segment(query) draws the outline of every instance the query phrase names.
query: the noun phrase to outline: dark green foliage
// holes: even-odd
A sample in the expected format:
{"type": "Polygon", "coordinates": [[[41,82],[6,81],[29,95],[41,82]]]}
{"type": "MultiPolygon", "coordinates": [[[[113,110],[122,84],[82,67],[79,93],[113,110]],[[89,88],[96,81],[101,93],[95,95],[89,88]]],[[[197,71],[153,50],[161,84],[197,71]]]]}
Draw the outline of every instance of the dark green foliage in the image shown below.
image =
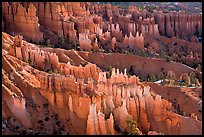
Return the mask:
{"type": "Polygon", "coordinates": [[[184,86],[188,86],[187,79],[187,75],[184,75],[183,79],[184,81],[182,85],[184,86]]]}
{"type": "Polygon", "coordinates": [[[127,72],[127,74],[128,76],[135,75],[135,71],[136,67],[133,65],[132,64],[127,72]]]}
{"type": "Polygon", "coordinates": [[[158,79],[164,79],[165,77],[164,73],[162,72],[160,72],[159,75],[158,79]]]}
{"type": "Polygon", "coordinates": [[[202,65],[201,64],[197,64],[197,69],[200,71],[202,71],[202,65]]]}
{"type": "Polygon", "coordinates": [[[148,73],[147,77],[147,81],[155,82],[157,80],[155,74],[151,73],[151,74],[148,73]]]}
{"type": "Polygon", "coordinates": [[[78,41],[70,42],[69,40],[62,36],[63,37],[59,37],[58,39],[58,43],[56,44],[55,44],[54,48],[60,48],[68,50],[72,49],[77,50],[79,49],[77,49],[78,45],[78,41]]]}
{"type": "Polygon", "coordinates": [[[129,131],[131,135],[141,135],[141,133],[137,127],[137,123],[133,120],[131,119],[127,119],[127,123],[129,131]]]}
{"type": "Polygon", "coordinates": [[[55,72],[52,70],[48,70],[49,75],[50,74],[53,74],[55,72]]]}
{"type": "Polygon", "coordinates": [[[141,51],[139,55],[143,57],[148,57],[152,56],[148,53],[143,51],[142,52],[141,51]]]}
{"type": "Polygon", "coordinates": [[[46,45],[46,47],[54,48],[54,45],[52,45],[50,39],[48,39],[46,45]]]}
{"type": "Polygon", "coordinates": [[[56,73],[59,74],[60,74],[60,71],[58,69],[56,73]]]}
{"type": "Polygon", "coordinates": [[[55,48],[59,48],[66,49],[66,42],[64,37],[59,37],[58,40],[58,42],[55,46],[55,48]]]}
{"type": "Polygon", "coordinates": [[[33,63],[34,62],[30,59],[29,58],[27,63],[31,66],[33,63]]]}
{"type": "Polygon", "coordinates": [[[166,61],[169,62],[171,61],[171,58],[168,56],[167,55],[166,61]]]}
{"type": "Polygon", "coordinates": [[[153,12],[153,10],[157,7],[153,6],[148,6],[150,5],[146,6],[147,11],[149,12],[153,12]]]}
{"type": "Polygon", "coordinates": [[[198,26],[199,25],[196,25],[194,34],[197,38],[200,37],[198,26]]]}
{"type": "Polygon", "coordinates": [[[112,66],[108,66],[107,70],[109,71],[106,73],[106,77],[109,78],[111,77],[112,73],[112,66]]]}
{"type": "Polygon", "coordinates": [[[83,62],[80,64],[84,67],[89,63],[87,62],[83,62]]]}
{"type": "Polygon", "coordinates": [[[144,6],[142,5],[137,5],[137,8],[143,10],[144,8],[144,6]]]}
{"type": "Polygon", "coordinates": [[[190,78],[191,84],[195,84],[196,82],[196,77],[194,72],[190,73],[190,78]]]}
{"type": "Polygon", "coordinates": [[[51,69],[47,71],[49,74],[55,74],[53,73],[57,74],[60,74],[60,71],[55,69],[53,69],[55,70],[51,69]]]}

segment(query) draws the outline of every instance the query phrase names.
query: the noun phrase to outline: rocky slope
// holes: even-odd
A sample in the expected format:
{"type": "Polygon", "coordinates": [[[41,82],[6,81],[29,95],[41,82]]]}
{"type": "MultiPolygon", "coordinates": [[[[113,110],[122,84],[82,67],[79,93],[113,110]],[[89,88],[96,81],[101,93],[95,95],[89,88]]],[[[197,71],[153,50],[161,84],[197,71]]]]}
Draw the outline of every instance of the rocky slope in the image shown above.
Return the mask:
{"type": "Polygon", "coordinates": [[[202,18],[201,14],[192,14],[181,12],[173,12],[165,13],[156,11],[148,12],[144,10],[140,10],[135,6],[129,6],[126,10],[110,4],[100,5],[86,2],[2,2],[2,134],[18,134],[22,135],[26,134],[35,134],[66,135],[70,134],[79,135],[83,134],[94,135],[136,134],[155,135],[173,135],[202,134],[202,88],[187,88],[164,86],[150,82],[146,83],[140,81],[146,80],[150,73],[160,77],[161,72],[165,74],[172,72],[175,74],[175,79],[184,78],[185,75],[194,72],[198,82],[202,82],[202,73],[198,66],[202,63],[202,45],[197,38],[202,36],[202,18]],[[173,61],[165,59],[150,58],[149,54],[171,57],[173,61]],[[143,56],[139,54],[148,54],[148,58],[143,56]]]}
{"type": "Polygon", "coordinates": [[[185,112],[185,116],[191,116],[202,121],[202,88],[193,89],[191,88],[183,88],[167,86],[161,86],[161,85],[149,82],[146,84],[149,85],[153,91],[154,93],[159,94],[165,99],[171,102],[176,109],[176,112],[182,115],[183,115],[183,112],[185,112]],[[163,92],[164,91],[166,92],[163,92]]]}
{"type": "MultiPolygon", "coordinates": [[[[80,52],[57,49],[52,49],[40,48],[36,45],[28,43],[19,36],[14,37],[2,32],[2,117],[2,133],[5,134],[112,134],[120,134],[126,132],[130,132],[129,125],[127,120],[134,120],[137,124],[138,129],[144,134],[152,134],[156,132],[166,134],[202,134],[202,124],[200,118],[196,119],[189,117],[185,117],[173,112],[174,108],[168,100],[163,99],[159,93],[152,92],[151,87],[141,83],[139,77],[133,76],[127,76],[127,70],[122,67],[128,67],[121,64],[120,70],[113,68],[111,78],[106,78],[106,72],[103,72],[99,63],[90,61],[94,53],[90,56],[85,52],[80,52]],[[83,62],[88,62],[82,66],[83,62]],[[124,72],[120,71],[124,69],[124,72]]],[[[95,61],[98,57],[103,58],[106,56],[117,56],[124,60],[122,55],[106,54],[95,54],[95,61]]],[[[183,65],[183,71],[191,71],[183,65]]],[[[154,87],[153,90],[158,91],[154,87]]],[[[138,57],[132,57],[133,59],[138,57]]]]}
{"type": "MultiPolygon", "coordinates": [[[[17,35],[21,34],[27,41],[50,47],[56,47],[66,49],[72,49],[84,51],[88,51],[125,53],[126,52],[130,54],[139,55],[139,53],[153,53],[161,55],[162,52],[174,61],[183,63],[191,67],[196,68],[198,64],[202,64],[202,47],[198,39],[202,37],[202,18],[201,14],[192,14],[180,12],[173,12],[165,13],[157,11],[152,12],[148,12],[144,10],[140,11],[136,6],[129,6],[127,10],[121,9],[120,7],[111,5],[110,4],[100,5],[84,2],[79,3],[65,2],[2,2],[3,7],[2,10],[2,29],[6,32],[12,35],[17,35]]],[[[139,72],[136,73],[140,76],[139,72]]]]}
{"type": "MultiPolygon", "coordinates": [[[[202,15],[197,13],[195,14],[189,14],[181,12],[177,12],[163,13],[155,11],[153,13],[144,11],[140,11],[134,6],[130,6],[127,11],[122,10],[116,6],[113,6],[109,4],[104,5],[100,5],[88,3],[56,2],[3,2],[2,15],[2,20],[4,23],[3,27],[7,32],[11,34],[15,34],[22,33],[29,40],[36,42],[42,42],[45,40],[50,39],[52,43],[57,43],[59,37],[63,37],[71,41],[78,41],[79,39],[78,34],[87,32],[86,29],[91,33],[95,32],[96,34],[99,29],[103,29],[102,33],[109,31],[111,34],[111,38],[115,37],[120,42],[126,43],[128,36],[129,38],[129,45],[135,45],[140,48],[144,48],[144,38],[145,33],[153,35],[163,35],[169,37],[176,37],[190,41],[198,41],[194,34],[197,30],[200,36],[202,36],[202,15]],[[124,37],[127,39],[123,41],[124,37]],[[77,30],[77,36],[75,33],[77,30]]],[[[91,36],[88,37],[91,39],[91,36]]]]}

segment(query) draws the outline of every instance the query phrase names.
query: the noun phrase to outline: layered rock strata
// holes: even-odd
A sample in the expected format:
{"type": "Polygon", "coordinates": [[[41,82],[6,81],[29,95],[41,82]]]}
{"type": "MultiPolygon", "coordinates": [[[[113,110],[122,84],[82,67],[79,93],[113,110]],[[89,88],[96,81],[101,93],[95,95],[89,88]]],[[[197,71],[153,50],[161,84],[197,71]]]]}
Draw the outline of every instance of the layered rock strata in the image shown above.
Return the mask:
{"type": "Polygon", "coordinates": [[[49,106],[49,111],[59,115],[59,120],[64,126],[64,130],[71,134],[117,134],[117,131],[114,126],[115,125],[122,131],[128,131],[128,125],[127,120],[133,120],[138,123],[138,127],[142,132],[143,134],[147,134],[151,131],[155,131],[159,133],[170,134],[201,134],[202,130],[202,125],[200,121],[190,117],[184,117],[175,113],[171,112],[171,108],[169,102],[162,99],[160,95],[152,93],[150,87],[143,84],[135,75],[128,78],[127,74],[126,68],[123,73],[113,67],[111,77],[107,79],[106,73],[96,69],[92,70],[93,66],[90,64],[90,73],[87,73],[89,64],[84,67],[80,66],[73,66],[68,63],[68,67],[76,67],[70,73],[62,74],[46,73],[44,69],[46,65],[46,62],[42,63],[40,58],[48,60],[52,70],[61,68],[66,63],[60,63],[57,53],[50,53],[46,51],[42,51],[35,45],[31,45],[23,40],[20,36],[14,38],[2,32],[3,38],[2,61],[2,73],[3,83],[2,87],[3,101],[3,118],[14,117],[26,128],[35,128],[37,123],[35,122],[37,117],[33,116],[29,107],[26,103],[31,102],[35,105],[42,107],[47,103],[49,106]],[[28,54],[20,54],[24,47],[26,47],[29,55],[28,60],[33,59],[33,64],[26,63],[25,59],[28,54]],[[193,125],[190,129],[188,125],[193,125]]]}

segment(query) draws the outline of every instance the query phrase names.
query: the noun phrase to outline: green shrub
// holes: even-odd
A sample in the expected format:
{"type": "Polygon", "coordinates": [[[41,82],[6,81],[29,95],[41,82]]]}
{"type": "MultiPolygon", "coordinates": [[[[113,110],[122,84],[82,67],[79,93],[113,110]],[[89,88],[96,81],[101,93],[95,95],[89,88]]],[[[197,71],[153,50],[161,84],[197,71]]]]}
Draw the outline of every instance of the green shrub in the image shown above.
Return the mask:
{"type": "Polygon", "coordinates": [[[33,63],[34,62],[30,59],[28,59],[27,63],[31,66],[33,63]]]}
{"type": "Polygon", "coordinates": [[[155,82],[156,81],[156,77],[155,74],[151,73],[153,74],[149,74],[149,72],[147,76],[147,81],[155,82]]]}
{"type": "Polygon", "coordinates": [[[190,72],[190,78],[191,84],[195,84],[196,83],[196,79],[195,74],[193,71],[191,74],[190,72]]]}
{"type": "Polygon", "coordinates": [[[83,62],[80,64],[84,67],[89,63],[87,62],[83,62]]]}
{"type": "Polygon", "coordinates": [[[110,78],[112,74],[112,66],[108,66],[107,68],[108,72],[106,74],[107,78],[110,78]]]}
{"type": "Polygon", "coordinates": [[[137,128],[137,124],[134,120],[130,119],[127,119],[127,121],[128,129],[131,135],[141,135],[141,131],[137,128]]]}
{"type": "Polygon", "coordinates": [[[199,71],[202,71],[202,66],[203,65],[199,64],[198,63],[197,68],[199,71]]]}
{"type": "Polygon", "coordinates": [[[49,75],[50,74],[53,74],[55,72],[52,70],[48,70],[49,75]]]}

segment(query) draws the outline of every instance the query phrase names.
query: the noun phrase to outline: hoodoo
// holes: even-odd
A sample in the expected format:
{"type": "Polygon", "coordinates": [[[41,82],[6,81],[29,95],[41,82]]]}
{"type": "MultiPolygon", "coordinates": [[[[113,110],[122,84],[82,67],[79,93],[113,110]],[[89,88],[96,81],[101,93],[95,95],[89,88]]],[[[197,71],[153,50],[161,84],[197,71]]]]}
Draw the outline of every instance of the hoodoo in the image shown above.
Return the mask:
{"type": "Polygon", "coordinates": [[[189,3],[176,2],[161,3],[137,2],[112,2],[108,3],[98,2],[2,2],[2,135],[114,135],[202,135],[202,71],[201,67],[202,61],[202,17],[200,5],[196,2],[189,3]]]}

